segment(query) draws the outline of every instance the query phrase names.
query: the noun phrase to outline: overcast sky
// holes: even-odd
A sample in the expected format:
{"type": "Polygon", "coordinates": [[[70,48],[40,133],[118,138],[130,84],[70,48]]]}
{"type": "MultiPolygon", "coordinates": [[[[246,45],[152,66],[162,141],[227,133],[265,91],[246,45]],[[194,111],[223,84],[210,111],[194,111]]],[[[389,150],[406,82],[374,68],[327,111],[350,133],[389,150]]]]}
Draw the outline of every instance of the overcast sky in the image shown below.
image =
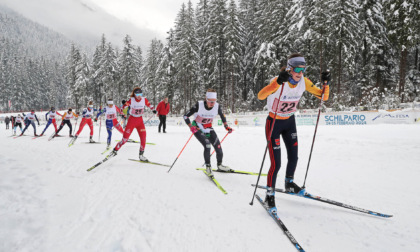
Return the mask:
{"type": "MultiPolygon", "coordinates": [[[[187,4],[189,0],[89,0],[104,9],[104,10],[120,19],[130,22],[141,28],[146,28],[161,34],[162,37],[166,37],[166,33],[174,24],[177,15],[183,3],[187,4]]],[[[190,0],[195,8],[199,0],[190,0]]]]}

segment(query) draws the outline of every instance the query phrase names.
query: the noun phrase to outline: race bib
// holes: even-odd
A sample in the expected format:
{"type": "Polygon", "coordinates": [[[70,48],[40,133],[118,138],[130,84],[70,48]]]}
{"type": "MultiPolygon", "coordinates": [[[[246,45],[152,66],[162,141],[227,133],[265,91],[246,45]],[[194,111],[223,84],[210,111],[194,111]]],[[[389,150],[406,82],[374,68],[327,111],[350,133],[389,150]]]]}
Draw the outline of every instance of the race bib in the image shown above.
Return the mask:
{"type": "Polygon", "coordinates": [[[111,120],[115,118],[116,118],[115,114],[107,114],[106,118],[109,120],[111,120]]]}
{"type": "Polygon", "coordinates": [[[142,115],[144,110],[145,109],[132,109],[131,112],[132,115],[142,115]]]}
{"type": "Polygon", "coordinates": [[[282,101],[278,107],[279,99],[277,98],[273,101],[272,111],[274,111],[278,114],[285,116],[289,116],[294,114],[295,113],[297,109],[297,105],[298,101],[282,101]]]}

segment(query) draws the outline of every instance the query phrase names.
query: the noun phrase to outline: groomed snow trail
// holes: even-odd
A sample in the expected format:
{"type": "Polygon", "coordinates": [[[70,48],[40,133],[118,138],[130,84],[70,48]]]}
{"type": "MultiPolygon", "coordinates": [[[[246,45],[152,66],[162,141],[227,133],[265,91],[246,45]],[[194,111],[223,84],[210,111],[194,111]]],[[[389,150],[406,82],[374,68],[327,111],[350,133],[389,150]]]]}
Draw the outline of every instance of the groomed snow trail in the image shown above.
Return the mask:
{"type": "MultiPolygon", "coordinates": [[[[122,147],[117,156],[90,172],[85,170],[103,159],[104,144],[87,144],[89,131],[86,127],[73,147],[67,147],[70,137],[58,137],[49,142],[46,136],[32,140],[32,128],[28,129],[27,135],[16,139],[0,123],[0,251],[274,251],[292,251],[296,250],[259,204],[249,205],[253,190],[250,185],[256,182],[257,176],[215,173],[216,178],[227,191],[227,196],[216,188],[202,172],[194,169],[203,165],[202,147],[195,138],[191,140],[170,173],[166,167],[129,161],[130,158],[138,159],[139,144],[127,143],[122,147]]],[[[420,220],[416,215],[420,210],[419,184],[420,172],[420,125],[370,125],[366,126],[319,126],[306,187],[311,193],[345,203],[393,215],[391,219],[383,219],[289,195],[275,194],[279,215],[290,231],[306,251],[417,251],[420,246],[420,220]]],[[[234,169],[258,172],[265,147],[263,127],[240,127],[223,142],[224,163],[234,169]]],[[[168,126],[168,134],[158,134],[156,127],[147,127],[147,141],[157,145],[146,145],[145,157],[152,161],[171,165],[191,134],[186,126],[168,126]]],[[[314,127],[298,126],[299,161],[295,178],[299,184],[303,183],[314,127]]],[[[279,173],[277,187],[283,188],[286,157],[282,142],[282,167],[279,173]]],[[[227,133],[222,127],[215,127],[220,139],[227,133]]],[[[114,130],[112,146],[116,145],[115,139],[121,139],[121,134],[114,130]]],[[[102,127],[101,142],[106,142],[106,130],[102,127]]],[[[270,161],[267,157],[263,172],[267,173],[270,161]]],[[[261,177],[260,184],[266,185],[266,177],[261,177]]],[[[98,140],[98,129],[96,125],[94,139],[98,140]]],[[[51,127],[46,132],[47,137],[54,131],[51,127]]],[[[130,138],[138,140],[137,131],[130,138]]],[[[260,195],[264,195],[264,190],[257,190],[260,195]]],[[[66,128],[60,133],[67,134],[66,128]]],[[[212,156],[213,167],[216,161],[212,156]]]]}

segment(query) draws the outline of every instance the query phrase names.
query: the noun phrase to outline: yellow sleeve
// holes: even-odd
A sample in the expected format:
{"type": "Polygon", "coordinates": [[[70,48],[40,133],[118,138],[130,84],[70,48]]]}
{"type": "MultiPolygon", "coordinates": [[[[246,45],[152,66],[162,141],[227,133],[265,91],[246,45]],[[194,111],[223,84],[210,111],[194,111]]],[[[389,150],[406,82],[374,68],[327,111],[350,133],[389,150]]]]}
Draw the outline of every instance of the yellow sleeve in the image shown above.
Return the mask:
{"type": "Polygon", "coordinates": [[[67,112],[65,112],[62,117],[62,120],[64,120],[67,114],[67,112]]]}
{"type": "MultiPolygon", "coordinates": [[[[307,91],[312,94],[316,97],[320,99],[321,99],[322,95],[322,89],[319,88],[312,83],[308,78],[304,77],[305,79],[305,83],[306,91],[307,91]]],[[[329,85],[326,85],[325,87],[324,96],[323,100],[326,101],[329,99],[329,85]]]]}
{"type": "Polygon", "coordinates": [[[260,91],[258,94],[258,98],[259,100],[263,100],[267,98],[270,95],[276,92],[280,86],[277,82],[277,76],[275,79],[274,77],[270,84],[266,86],[262,89],[260,91]]]}
{"type": "Polygon", "coordinates": [[[72,111],[72,113],[77,119],[79,117],[76,113],[72,111]]]}

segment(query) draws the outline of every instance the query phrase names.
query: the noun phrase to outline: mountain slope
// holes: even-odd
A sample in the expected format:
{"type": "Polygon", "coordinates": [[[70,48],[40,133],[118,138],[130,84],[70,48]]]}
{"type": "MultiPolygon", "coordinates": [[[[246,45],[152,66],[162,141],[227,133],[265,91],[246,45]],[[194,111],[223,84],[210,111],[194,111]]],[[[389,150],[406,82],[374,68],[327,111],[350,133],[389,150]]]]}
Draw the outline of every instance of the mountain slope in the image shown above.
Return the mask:
{"type": "Polygon", "coordinates": [[[35,1],[29,0],[2,0],[3,4],[30,19],[63,34],[78,43],[84,45],[91,47],[96,45],[100,40],[102,34],[106,34],[107,40],[121,47],[123,39],[127,33],[133,38],[133,43],[142,46],[144,49],[152,39],[156,36],[155,32],[145,29],[141,29],[130,23],[120,20],[109,14],[88,0],[62,0],[58,1],[52,0],[39,0],[35,1]]]}

